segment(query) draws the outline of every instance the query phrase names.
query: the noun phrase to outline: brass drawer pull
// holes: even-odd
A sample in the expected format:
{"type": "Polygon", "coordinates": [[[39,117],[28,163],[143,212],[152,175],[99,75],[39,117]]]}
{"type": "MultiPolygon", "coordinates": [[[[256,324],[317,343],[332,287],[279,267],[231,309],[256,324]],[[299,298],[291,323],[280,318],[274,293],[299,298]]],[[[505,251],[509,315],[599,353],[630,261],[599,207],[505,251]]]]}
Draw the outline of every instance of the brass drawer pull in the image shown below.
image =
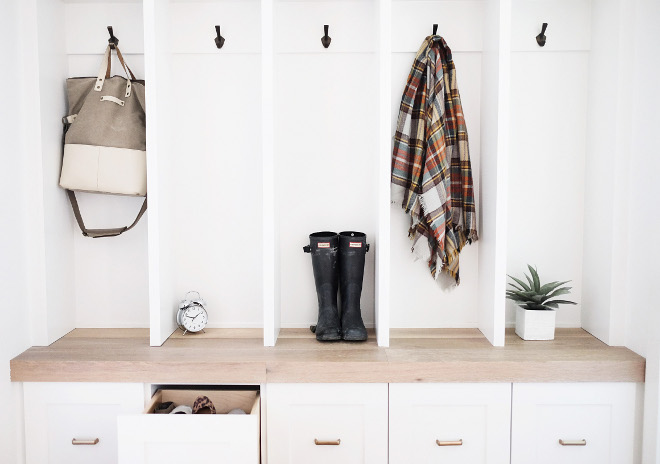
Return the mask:
{"type": "Polygon", "coordinates": [[[321,441],[317,439],[314,439],[314,441],[315,445],[320,446],[335,446],[340,445],[341,441],[342,440],[338,439],[334,441],[321,441]]]}
{"type": "Polygon", "coordinates": [[[586,446],[587,444],[586,439],[578,440],[567,440],[559,439],[559,444],[563,446],[586,446]]]}
{"type": "Polygon", "coordinates": [[[95,445],[99,443],[99,438],[91,439],[79,439],[73,438],[72,441],[72,445],[95,445]]]}
{"type": "Polygon", "coordinates": [[[461,446],[463,445],[463,441],[464,440],[460,439],[459,440],[451,441],[444,441],[436,440],[436,444],[439,446],[461,446]]]}

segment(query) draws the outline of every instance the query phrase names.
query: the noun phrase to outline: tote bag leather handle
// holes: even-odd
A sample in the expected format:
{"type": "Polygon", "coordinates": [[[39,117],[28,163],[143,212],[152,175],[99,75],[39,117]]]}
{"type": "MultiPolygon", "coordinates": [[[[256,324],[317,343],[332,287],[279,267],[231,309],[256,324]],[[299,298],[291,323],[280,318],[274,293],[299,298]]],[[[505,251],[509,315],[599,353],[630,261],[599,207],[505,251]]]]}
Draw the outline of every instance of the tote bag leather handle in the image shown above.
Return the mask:
{"type": "Polygon", "coordinates": [[[147,198],[145,198],[141,208],[134,222],[129,226],[117,228],[99,229],[87,229],[82,218],[82,217],[74,191],[66,190],[69,199],[77,222],[84,236],[88,237],[97,238],[118,236],[131,229],[137,224],[147,209],[147,198]]]}
{"type": "MultiPolygon", "coordinates": [[[[106,79],[110,78],[111,68],[112,49],[110,45],[108,45],[105,51],[103,60],[99,69],[97,79],[94,88],[95,91],[99,92],[102,90],[105,80],[106,79]]],[[[118,58],[126,76],[127,80],[125,97],[130,97],[131,93],[131,80],[136,80],[134,75],[124,60],[119,48],[115,45],[114,49],[116,50],[118,58]]]]}

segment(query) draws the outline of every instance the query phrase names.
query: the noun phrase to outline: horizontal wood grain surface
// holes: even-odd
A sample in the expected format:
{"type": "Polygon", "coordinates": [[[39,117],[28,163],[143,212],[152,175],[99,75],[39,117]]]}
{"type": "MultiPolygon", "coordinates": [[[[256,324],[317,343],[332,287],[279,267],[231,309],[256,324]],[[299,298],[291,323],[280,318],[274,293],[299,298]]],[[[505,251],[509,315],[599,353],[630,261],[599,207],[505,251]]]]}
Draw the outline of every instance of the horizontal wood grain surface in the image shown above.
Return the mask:
{"type": "Polygon", "coordinates": [[[230,329],[207,329],[205,334],[184,336],[176,332],[160,347],[150,347],[148,331],[143,329],[76,329],[48,347],[32,347],[11,361],[11,381],[118,382],[212,384],[310,383],[373,382],[382,383],[421,382],[644,382],[645,359],[626,348],[608,346],[581,329],[557,329],[555,341],[525,342],[508,329],[505,347],[493,347],[477,329],[400,329],[393,332],[389,349],[377,347],[374,331],[370,331],[369,340],[363,343],[318,343],[309,331],[301,329],[283,329],[275,347],[264,347],[260,329],[239,329],[233,337],[230,329]]]}

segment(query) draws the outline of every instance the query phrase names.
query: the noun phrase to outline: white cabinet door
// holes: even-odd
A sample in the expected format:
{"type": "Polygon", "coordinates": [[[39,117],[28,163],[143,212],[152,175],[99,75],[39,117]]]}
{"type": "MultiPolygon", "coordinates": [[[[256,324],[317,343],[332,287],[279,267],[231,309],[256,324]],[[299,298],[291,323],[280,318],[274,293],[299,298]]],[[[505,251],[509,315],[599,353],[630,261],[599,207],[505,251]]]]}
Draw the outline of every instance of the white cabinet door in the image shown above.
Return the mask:
{"type": "Polygon", "coordinates": [[[390,464],[426,463],[479,464],[508,464],[510,459],[510,432],[511,384],[390,384],[390,432],[389,436],[390,464]]]}
{"type": "Polygon", "coordinates": [[[239,464],[258,464],[260,460],[260,396],[258,391],[199,390],[159,390],[154,396],[143,414],[119,417],[119,464],[152,464],[175,463],[198,464],[224,463],[239,464]],[[157,403],[172,401],[177,405],[193,405],[195,399],[202,395],[207,396],[214,404],[218,414],[173,415],[169,414],[152,414],[157,403]],[[247,414],[226,414],[234,408],[241,408],[247,414]]]}
{"type": "Polygon", "coordinates": [[[326,464],[387,464],[388,422],[388,384],[268,384],[267,389],[267,432],[268,464],[299,464],[303,463],[326,464]]]}
{"type": "Polygon", "coordinates": [[[583,384],[513,384],[512,426],[512,464],[632,464],[634,455],[636,392],[636,383],[587,383],[583,384]]]}
{"type": "Polygon", "coordinates": [[[24,400],[26,443],[26,464],[64,463],[71,464],[115,464],[117,460],[117,417],[121,414],[131,414],[141,411],[144,406],[144,384],[108,383],[24,383],[24,400]]]}

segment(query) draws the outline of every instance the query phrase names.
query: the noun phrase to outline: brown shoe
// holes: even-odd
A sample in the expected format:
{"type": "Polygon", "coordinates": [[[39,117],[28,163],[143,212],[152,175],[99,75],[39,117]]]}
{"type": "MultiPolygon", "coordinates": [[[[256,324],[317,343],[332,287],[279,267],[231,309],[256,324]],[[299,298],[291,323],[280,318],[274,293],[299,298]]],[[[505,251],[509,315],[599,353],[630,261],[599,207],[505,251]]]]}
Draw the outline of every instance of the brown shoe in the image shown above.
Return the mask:
{"type": "Polygon", "coordinates": [[[193,405],[192,412],[194,414],[216,414],[216,410],[211,400],[206,396],[198,396],[193,405]]]}
{"type": "Polygon", "coordinates": [[[175,405],[174,403],[170,401],[170,402],[161,403],[157,404],[154,410],[154,414],[168,414],[173,410],[175,409],[175,405]]]}

